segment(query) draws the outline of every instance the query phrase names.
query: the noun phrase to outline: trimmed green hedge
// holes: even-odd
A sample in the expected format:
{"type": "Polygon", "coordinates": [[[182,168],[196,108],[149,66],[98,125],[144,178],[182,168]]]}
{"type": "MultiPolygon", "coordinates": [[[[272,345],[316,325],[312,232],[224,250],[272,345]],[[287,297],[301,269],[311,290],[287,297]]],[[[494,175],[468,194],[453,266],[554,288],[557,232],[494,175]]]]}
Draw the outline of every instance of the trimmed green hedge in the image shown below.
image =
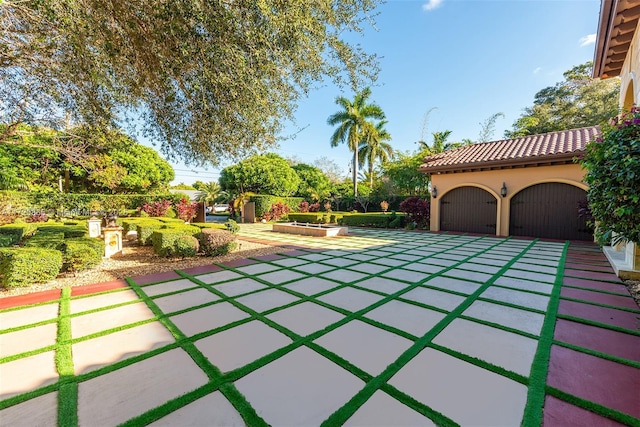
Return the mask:
{"type": "Polygon", "coordinates": [[[254,195],[249,198],[249,202],[250,201],[255,203],[255,212],[256,218],[261,218],[264,214],[266,212],[270,211],[272,204],[276,203],[281,202],[286,205],[290,208],[291,212],[297,212],[299,208],[299,205],[304,199],[300,197],[281,197],[269,195],[254,195]]]}
{"type": "Polygon", "coordinates": [[[82,244],[89,247],[93,249],[99,257],[98,261],[101,261],[104,255],[105,251],[105,242],[101,238],[82,237],[78,238],[65,239],[65,242],[73,242],[78,244],[82,244]]]}
{"type": "Polygon", "coordinates": [[[62,253],[57,250],[37,248],[5,248],[0,250],[0,277],[2,285],[6,288],[24,287],[29,286],[35,283],[43,283],[53,279],[57,276],[62,267],[62,253]]]}
{"type": "Polygon", "coordinates": [[[37,227],[34,223],[16,223],[0,226],[0,235],[7,236],[11,237],[11,245],[17,244],[24,238],[31,236],[36,231],[37,227]]]}
{"type": "Polygon", "coordinates": [[[71,238],[86,237],[88,234],[88,229],[83,225],[41,225],[37,227],[37,233],[58,233],[63,232],[65,238],[71,238]]]}
{"type": "Polygon", "coordinates": [[[102,260],[102,256],[104,252],[104,247],[101,253],[97,251],[92,247],[93,246],[81,240],[75,239],[68,239],[63,241],[59,248],[62,253],[63,266],[62,267],[64,271],[68,271],[75,272],[85,270],[93,267],[99,264],[102,260]]]}
{"type": "MultiPolygon", "coordinates": [[[[151,239],[155,253],[159,255],[168,257],[170,256],[177,255],[179,248],[176,247],[176,243],[181,236],[194,236],[193,227],[183,227],[181,228],[167,228],[155,230],[151,235],[151,239]]],[[[196,228],[196,234],[201,230],[196,228]]]]}
{"type": "Polygon", "coordinates": [[[288,215],[289,221],[294,221],[304,223],[313,223],[315,224],[324,222],[323,219],[325,212],[317,212],[301,213],[289,213],[288,215]]]}
{"type": "Polygon", "coordinates": [[[339,221],[340,225],[351,226],[356,226],[380,228],[389,228],[393,222],[393,228],[399,228],[404,226],[404,214],[384,214],[374,213],[372,214],[354,214],[344,215],[339,221]]]}
{"type": "Polygon", "coordinates": [[[13,246],[14,243],[13,240],[12,236],[0,234],[0,248],[3,247],[8,247],[13,246]]]}
{"type": "Polygon", "coordinates": [[[135,223],[137,234],[137,238],[138,244],[144,246],[148,246],[152,245],[151,237],[154,231],[158,230],[164,227],[166,224],[156,220],[148,220],[146,221],[140,221],[135,223]]]}
{"type": "Polygon", "coordinates": [[[25,247],[32,247],[52,249],[58,249],[63,242],[65,237],[63,232],[46,232],[44,233],[37,233],[25,241],[24,244],[25,247]]]}

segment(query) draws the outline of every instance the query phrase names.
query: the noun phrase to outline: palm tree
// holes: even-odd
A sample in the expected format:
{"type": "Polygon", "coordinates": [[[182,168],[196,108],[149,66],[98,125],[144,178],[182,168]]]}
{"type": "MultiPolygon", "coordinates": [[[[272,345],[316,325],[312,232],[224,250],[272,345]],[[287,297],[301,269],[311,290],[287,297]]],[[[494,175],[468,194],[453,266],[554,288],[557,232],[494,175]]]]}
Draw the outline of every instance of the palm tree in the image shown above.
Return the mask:
{"type": "Polygon", "coordinates": [[[210,205],[219,201],[222,192],[221,188],[219,184],[213,181],[205,184],[200,185],[199,188],[200,194],[196,198],[197,201],[206,203],[204,205],[210,205]]]}
{"type": "Polygon", "coordinates": [[[431,149],[432,154],[436,154],[441,153],[445,151],[447,138],[451,135],[452,131],[448,130],[443,131],[432,132],[433,138],[433,143],[431,149]]]}
{"type": "Polygon", "coordinates": [[[370,88],[366,88],[355,95],[353,102],[344,97],[337,97],[335,102],[343,109],[333,114],[327,119],[327,123],[332,126],[338,125],[330,140],[332,147],[336,147],[341,143],[347,142],[349,149],[354,152],[353,165],[353,176],[354,196],[357,197],[358,155],[358,148],[362,139],[364,134],[364,130],[369,119],[376,119],[380,120],[384,119],[384,114],[380,107],[374,103],[368,104],[367,100],[371,94],[370,88]]]}
{"type": "Polygon", "coordinates": [[[358,152],[360,166],[364,166],[365,162],[368,164],[370,186],[371,190],[373,186],[373,172],[376,160],[378,160],[382,163],[389,161],[393,156],[393,147],[385,141],[391,140],[391,136],[384,127],[388,121],[382,120],[375,125],[368,123],[365,124],[363,139],[359,147],[358,152]]]}

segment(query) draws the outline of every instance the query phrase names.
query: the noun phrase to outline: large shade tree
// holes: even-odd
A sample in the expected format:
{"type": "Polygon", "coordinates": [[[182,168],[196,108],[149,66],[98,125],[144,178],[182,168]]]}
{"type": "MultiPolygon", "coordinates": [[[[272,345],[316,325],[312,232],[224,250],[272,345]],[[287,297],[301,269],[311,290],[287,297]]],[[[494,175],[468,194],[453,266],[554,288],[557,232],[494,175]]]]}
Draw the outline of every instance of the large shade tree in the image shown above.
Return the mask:
{"type": "Polygon", "coordinates": [[[505,137],[514,138],[529,135],[590,126],[606,123],[609,118],[618,115],[619,79],[600,80],[592,78],[592,62],[588,62],[572,68],[564,73],[564,81],[543,89],[536,93],[533,106],[525,108],[523,114],[514,122],[512,131],[505,131],[505,137]]]}
{"type": "Polygon", "coordinates": [[[366,163],[368,167],[368,177],[370,189],[373,189],[374,171],[376,162],[385,163],[392,159],[394,151],[392,146],[387,141],[391,141],[391,136],[385,128],[387,121],[383,120],[375,124],[369,122],[365,123],[363,138],[358,150],[359,165],[363,167],[366,163]]]}
{"type": "Polygon", "coordinates": [[[300,179],[295,171],[285,159],[273,153],[269,153],[264,155],[258,155],[252,156],[234,165],[224,168],[221,172],[219,181],[222,190],[235,194],[240,194],[249,192],[279,196],[291,196],[297,191],[300,181],[300,179]]]}
{"type": "Polygon", "coordinates": [[[0,123],[8,124],[0,135],[0,143],[25,143],[17,129],[21,122],[63,129],[65,124],[82,123],[102,128],[126,118],[133,124],[140,124],[147,135],[159,143],[164,153],[191,163],[217,162],[261,150],[275,143],[285,121],[292,118],[298,98],[308,93],[316,83],[328,78],[342,86],[361,87],[376,77],[377,59],[346,40],[374,22],[375,9],[380,0],[203,1],[185,0],[132,1],[128,0],[55,0],[0,0],[0,123]]]}
{"type": "Polygon", "coordinates": [[[352,166],[352,178],[355,198],[358,194],[357,180],[358,174],[358,148],[364,137],[364,131],[368,124],[372,119],[383,120],[385,117],[383,111],[377,104],[368,102],[371,92],[370,88],[365,88],[354,96],[353,101],[341,96],[336,98],[335,103],[341,107],[341,110],[333,114],[327,119],[327,123],[332,126],[337,126],[330,140],[331,146],[335,147],[342,143],[346,143],[350,149],[354,154],[352,166]]]}

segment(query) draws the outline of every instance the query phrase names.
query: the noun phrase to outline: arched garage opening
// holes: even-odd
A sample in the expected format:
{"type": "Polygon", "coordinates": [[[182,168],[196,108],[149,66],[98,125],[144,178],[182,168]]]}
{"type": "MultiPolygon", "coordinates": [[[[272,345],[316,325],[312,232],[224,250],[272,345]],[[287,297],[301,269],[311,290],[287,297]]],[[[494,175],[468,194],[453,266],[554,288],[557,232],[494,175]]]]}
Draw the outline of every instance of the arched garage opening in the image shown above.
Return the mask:
{"type": "Polygon", "coordinates": [[[441,198],[440,205],[440,230],[445,231],[449,231],[466,232],[496,235],[497,207],[497,200],[492,194],[481,188],[469,186],[454,189],[448,192],[441,198]]]}
{"type": "Polygon", "coordinates": [[[586,220],[578,216],[579,203],[586,201],[586,191],[569,184],[553,182],[533,185],[522,190],[512,197],[510,205],[510,219],[509,234],[513,236],[526,236],[566,240],[580,240],[593,241],[593,235],[586,224],[586,220]]]}

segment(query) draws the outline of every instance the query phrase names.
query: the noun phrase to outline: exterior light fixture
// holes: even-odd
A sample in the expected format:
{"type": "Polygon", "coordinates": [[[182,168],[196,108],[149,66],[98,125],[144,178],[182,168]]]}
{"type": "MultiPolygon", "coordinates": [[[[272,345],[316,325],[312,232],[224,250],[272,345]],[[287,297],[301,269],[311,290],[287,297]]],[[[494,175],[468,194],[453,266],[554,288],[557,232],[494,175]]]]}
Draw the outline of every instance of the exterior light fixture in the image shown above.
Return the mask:
{"type": "Polygon", "coordinates": [[[434,186],[432,190],[432,196],[434,199],[437,198],[437,187],[434,186]]]}
{"type": "Polygon", "coordinates": [[[503,184],[501,188],[501,195],[502,197],[506,197],[507,195],[507,189],[506,184],[504,181],[503,184]]]}

